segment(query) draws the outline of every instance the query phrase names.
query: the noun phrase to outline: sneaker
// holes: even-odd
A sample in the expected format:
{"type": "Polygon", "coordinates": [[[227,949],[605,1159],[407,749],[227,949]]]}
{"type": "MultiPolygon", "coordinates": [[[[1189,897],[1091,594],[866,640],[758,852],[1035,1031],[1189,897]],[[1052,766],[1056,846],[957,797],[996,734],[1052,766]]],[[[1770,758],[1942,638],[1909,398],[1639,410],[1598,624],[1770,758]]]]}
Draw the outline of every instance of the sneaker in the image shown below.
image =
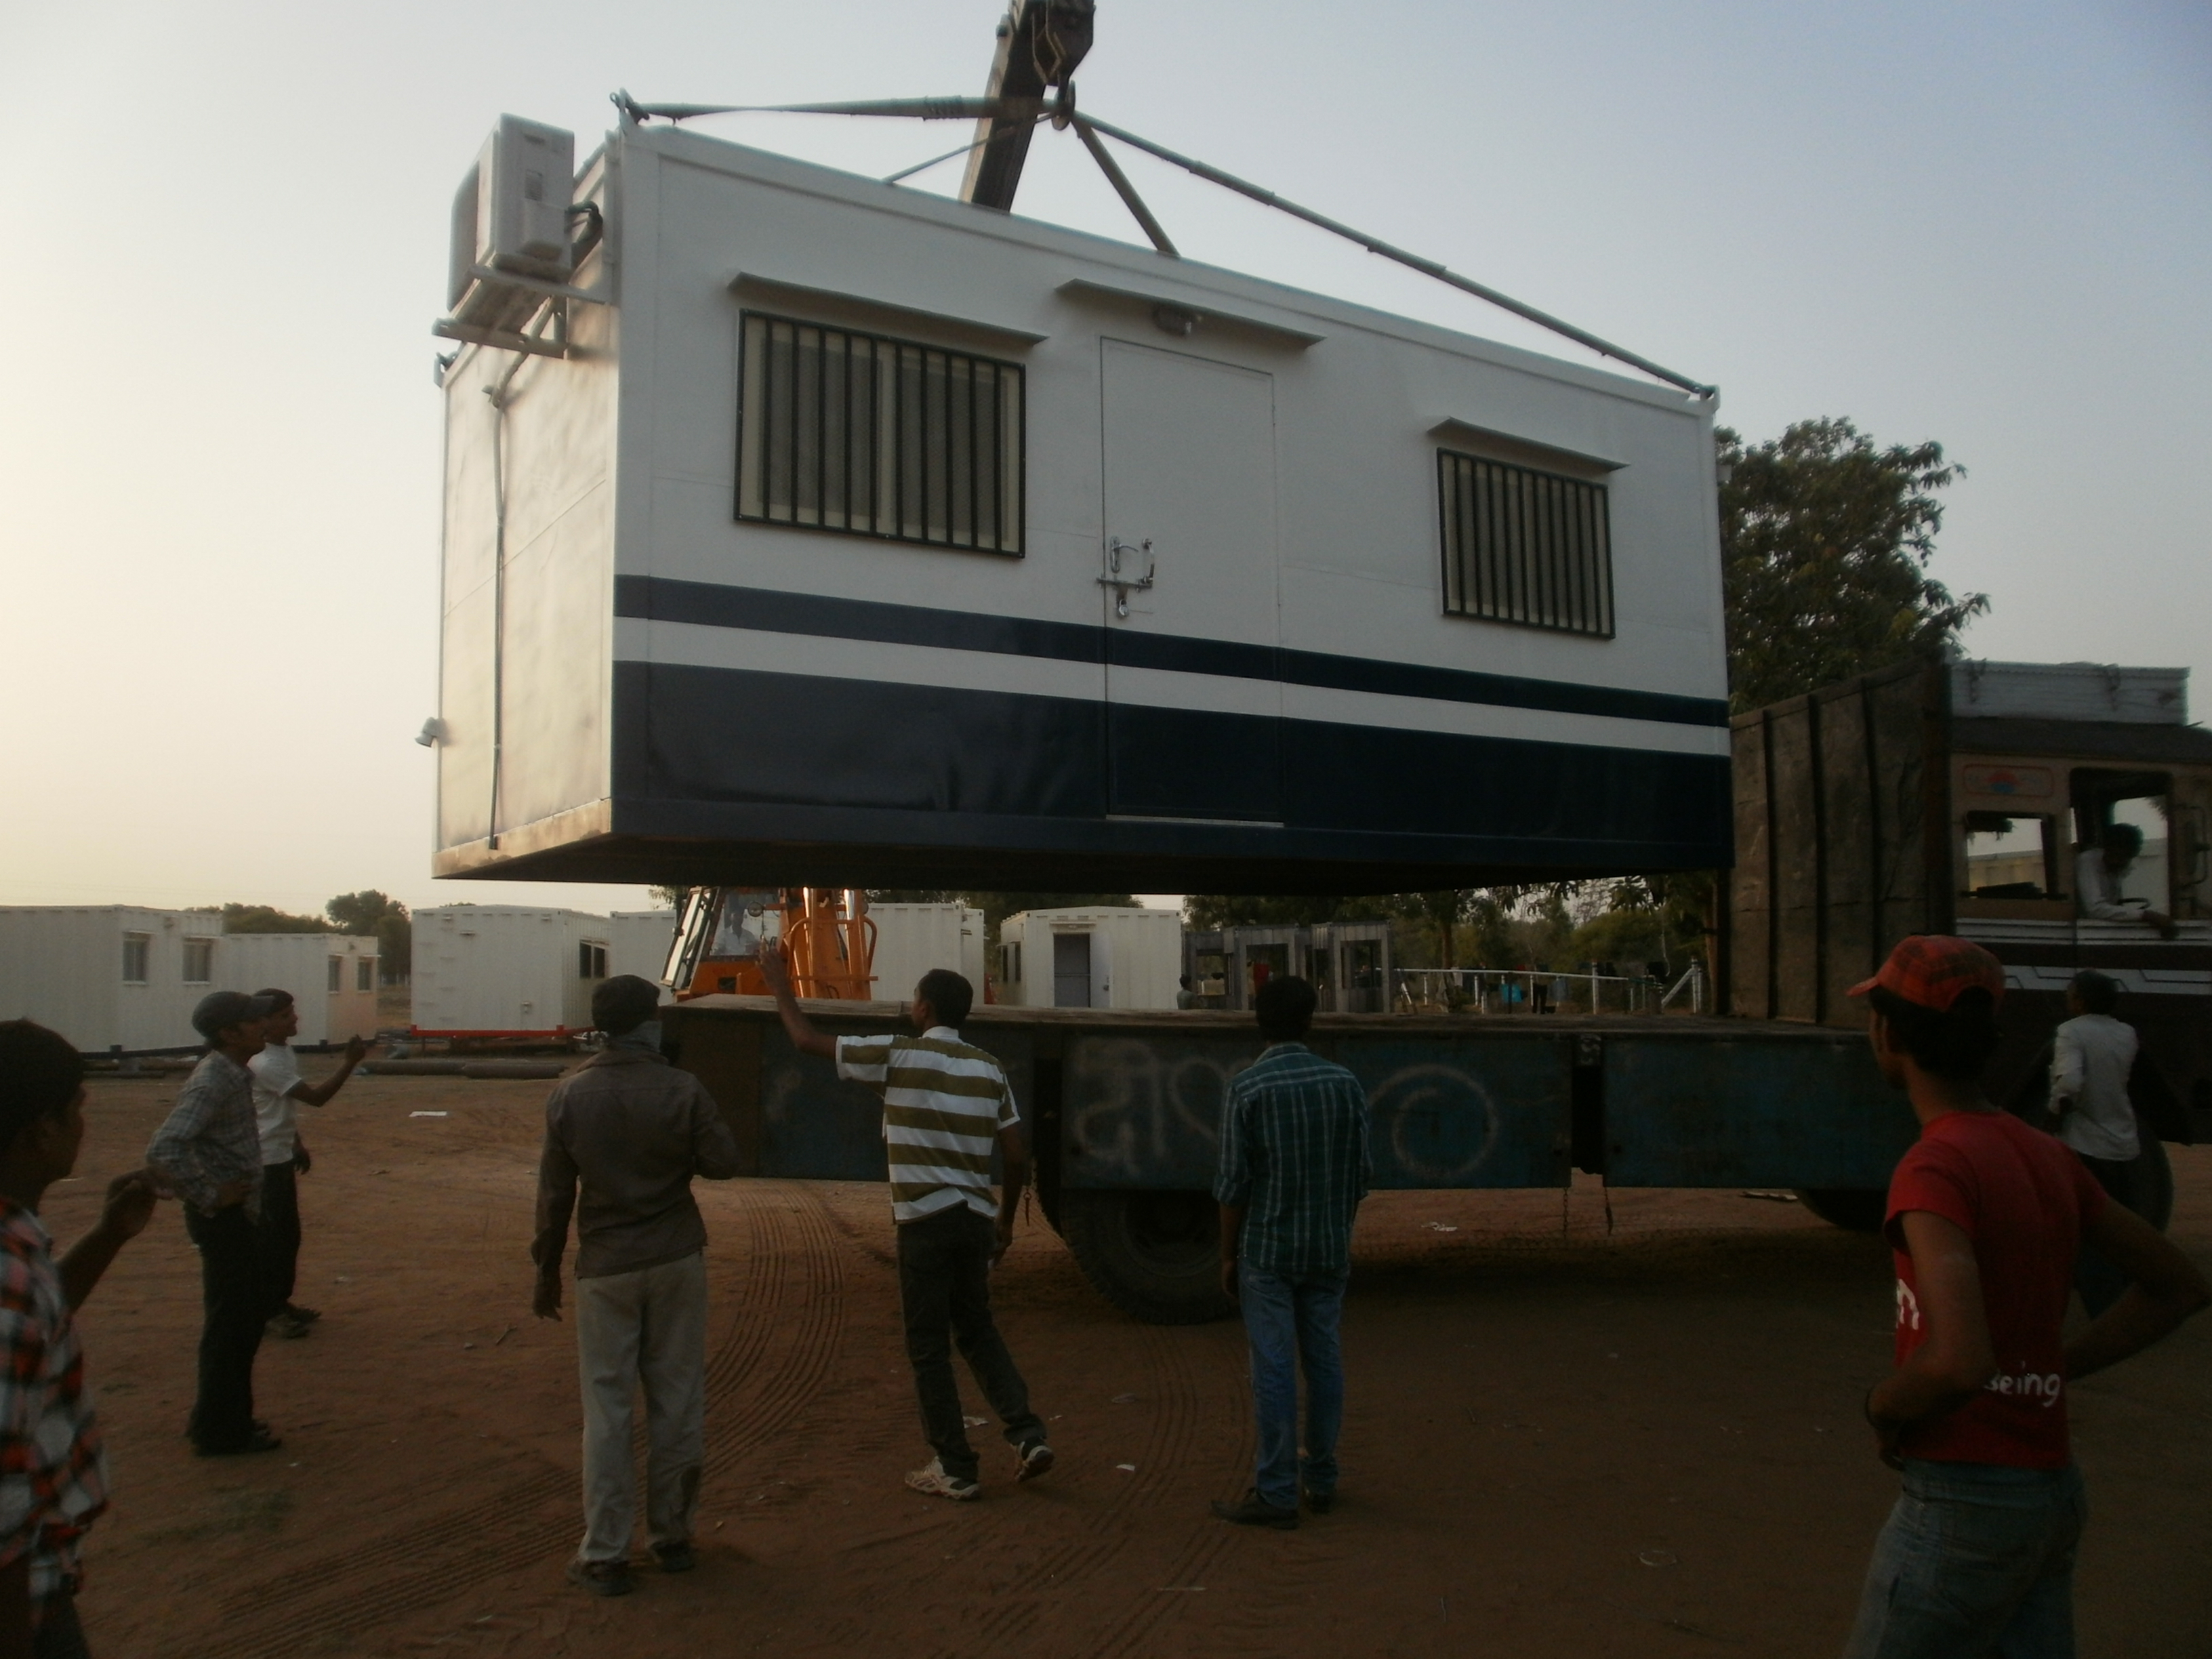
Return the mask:
{"type": "Polygon", "coordinates": [[[665,1543],[656,1543],[652,1546],[652,1552],[660,1570],[665,1572],[674,1573],[691,1571],[696,1566],[696,1558],[693,1544],[689,1540],[665,1543]]]}
{"type": "Polygon", "coordinates": [[[597,1595],[611,1597],[629,1594],[635,1588],[629,1564],[626,1559],[599,1562],[572,1561],[565,1571],[567,1582],[597,1595]]]}
{"type": "Polygon", "coordinates": [[[1308,1489],[1304,1494],[1305,1504],[1310,1512],[1316,1516],[1328,1515],[1334,1507],[1334,1491],[1319,1492],[1308,1489]]]}
{"type": "Polygon", "coordinates": [[[267,1322],[265,1328],[267,1334],[272,1337],[295,1340],[307,1337],[310,1334],[311,1322],[286,1312],[280,1312],[267,1322]]]}
{"type": "Polygon", "coordinates": [[[323,1317],[321,1311],[296,1304],[288,1303],[279,1311],[281,1315],[302,1324],[311,1324],[323,1317]]]}
{"type": "Polygon", "coordinates": [[[1263,1527],[1283,1530],[1295,1529],[1298,1524],[1298,1514],[1295,1507],[1283,1508],[1265,1502],[1255,1489],[1249,1489],[1242,1498],[1232,1504],[1215,1499],[1211,1505],[1212,1514],[1233,1524],[1263,1527]]]}
{"type": "Polygon", "coordinates": [[[908,1472],[905,1477],[905,1485],[916,1492],[929,1495],[940,1496],[954,1501],[969,1501],[980,1497],[980,1487],[975,1480],[950,1474],[942,1468],[941,1459],[933,1459],[926,1468],[908,1472]]]}
{"type": "Polygon", "coordinates": [[[194,1449],[196,1455],[205,1457],[242,1455],[269,1452],[280,1449],[283,1442],[264,1425],[257,1421],[246,1440],[236,1444],[211,1446],[196,1443],[194,1449]]]}
{"type": "Polygon", "coordinates": [[[1018,1449],[1018,1468],[1017,1478],[1020,1482],[1033,1480],[1049,1472],[1054,1462],[1054,1454],[1048,1443],[1041,1439],[1030,1442],[1018,1449]]]}

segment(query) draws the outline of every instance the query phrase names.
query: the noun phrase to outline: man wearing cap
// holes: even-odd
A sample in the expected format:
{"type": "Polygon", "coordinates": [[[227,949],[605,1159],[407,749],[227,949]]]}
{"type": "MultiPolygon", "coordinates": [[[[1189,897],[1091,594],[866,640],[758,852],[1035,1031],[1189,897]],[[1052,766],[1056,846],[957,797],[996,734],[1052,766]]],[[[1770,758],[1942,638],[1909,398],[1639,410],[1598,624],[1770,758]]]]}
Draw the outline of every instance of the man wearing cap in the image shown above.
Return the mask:
{"type": "Polygon", "coordinates": [[[2065,1399],[2069,1383],[2149,1346],[2212,1299],[2212,1285],[2168,1240],[2105,1194],[2069,1148],[1988,1103],[1978,1079],[1996,1044],[2004,971],[1990,952],[1961,939],[1917,935],[1900,942],[1875,976],[1851,990],[1869,1002],[1870,1044],[1884,1080],[1907,1094],[1922,1129],[1892,1178],[1886,1225],[1897,1273],[1896,1366],[1863,1402],[1881,1457],[1903,1474],[1903,1492],[1876,1545],[1846,1659],[1938,1659],[1992,1652],[2022,1659],[2074,1653],[2071,1576],[2085,1513],[2081,1480],[2071,1460],[2065,1399]],[[2086,1239],[2133,1281],[2119,1302],[2069,1342],[2061,1334],[2077,1248],[2086,1239]]]}
{"type": "Polygon", "coordinates": [[[549,1091],[532,1255],[538,1271],[532,1310],[540,1318],[560,1318],[562,1261],[572,1211],[579,1235],[575,1272],[579,1366],[585,1423],[582,1456],[586,1532],[567,1575],[576,1586],[605,1596],[629,1593],[635,1486],[631,1449],[634,1396],[642,1384],[647,1421],[647,1519],[652,1552],[663,1571],[683,1571],[695,1565],[692,1531],[702,1467],[707,1292],[704,1224],[691,1191],[692,1178],[731,1179],[742,1164],[734,1137],[705,1086],[662,1056],[658,985],[627,974],[605,980],[593,991],[592,1016],[608,1046],[549,1091]]]}
{"type": "Polygon", "coordinates": [[[2104,825],[2097,845],[2081,850],[2076,860],[2076,901],[2081,915],[2092,919],[2148,926],[2167,940],[2175,938],[2179,929],[2169,916],[2147,906],[2130,903],[2121,893],[2124,877],[2142,849],[2143,837],[2139,829],[2124,822],[2104,825]]]}
{"type": "Polygon", "coordinates": [[[213,1456],[272,1450],[282,1442],[253,1416],[252,1368],[270,1308],[260,1238],[261,1144],[247,1063],[260,1051],[270,1006],[236,991],[217,991],[201,1000],[191,1018],[209,1049],[180,1091],[172,1112],[149,1143],[145,1160],[151,1174],[184,1202],[187,1231],[201,1254],[204,1316],[198,1355],[198,1389],[186,1432],[198,1455],[213,1456]]]}

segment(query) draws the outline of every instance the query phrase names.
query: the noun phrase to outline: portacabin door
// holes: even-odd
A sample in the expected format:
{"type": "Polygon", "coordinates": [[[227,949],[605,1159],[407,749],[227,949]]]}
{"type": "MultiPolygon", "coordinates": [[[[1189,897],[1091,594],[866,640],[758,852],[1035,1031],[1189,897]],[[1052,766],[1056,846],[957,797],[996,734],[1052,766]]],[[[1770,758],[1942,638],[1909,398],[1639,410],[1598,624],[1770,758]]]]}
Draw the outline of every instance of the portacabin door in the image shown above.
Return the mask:
{"type": "Polygon", "coordinates": [[[1275,440],[1272,375],[1188,354],[1109,339],[1102,341],[1104,539],[1099,578],[1106,636],[1108,808],[1114,816],[1277,823],[1282,819],[1275,440]]]}

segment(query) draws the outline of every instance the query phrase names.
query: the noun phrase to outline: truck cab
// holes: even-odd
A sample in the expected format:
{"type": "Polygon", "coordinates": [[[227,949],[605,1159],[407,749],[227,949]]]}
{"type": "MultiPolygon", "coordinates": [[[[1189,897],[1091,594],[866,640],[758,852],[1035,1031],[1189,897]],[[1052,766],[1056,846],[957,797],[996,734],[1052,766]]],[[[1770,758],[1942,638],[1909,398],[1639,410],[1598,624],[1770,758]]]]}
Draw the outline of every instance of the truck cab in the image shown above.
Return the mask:
{"type": "Polygon", "coordinates": [[[1985,945],[2007,967],[2006,1039],[1990,1070],[1992,1097],[2033,1121],[2044,1109],[2051,1042],[2072,975],[2093,967],[2121,983],[2119,1016],[2137,1029],[2143,1046],[2130,1089],[2147,1135],[2145,1157],[2164,1168],[2157,1141],[2212,1139],[2212,732],[2188,722],[2186,670],[1947,660],[1907,664],[1735,717],[1732,722],[1737,858],[1722,918],[1722,1006],[1736,1016],[1858,1028],[1864,1012],[1846,992],[1909,933],[1954,933],[1985,945]],[[2142,847],[2096,906],[2082,890],[2083,860],[2097,859],[2112,825],[2135,829],[2142,847]]]}

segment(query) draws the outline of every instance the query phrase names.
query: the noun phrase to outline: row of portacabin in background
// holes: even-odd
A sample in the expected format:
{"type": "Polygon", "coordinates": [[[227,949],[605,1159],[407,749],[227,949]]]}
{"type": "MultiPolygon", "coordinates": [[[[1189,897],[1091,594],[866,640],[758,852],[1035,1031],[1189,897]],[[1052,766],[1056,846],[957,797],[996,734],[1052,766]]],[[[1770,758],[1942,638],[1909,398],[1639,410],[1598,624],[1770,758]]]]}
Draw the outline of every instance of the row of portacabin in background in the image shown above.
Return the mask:
{"type": "Polygon", "coordinates": [[[84,1054],[126,1055],[182,1051],[200,1046],[190,1014],[211,990],[286,989],[293,994],[301,1018],[296,1044],[311,1047],[374,1036],[403,1024],[424,1030],[563,1034],[591,1029],[591,990],[611,973],[659,979],[668,955],[675,913],[665,910],[597,915],[550,907],[451,905],[415,912],[411,1018],[390,1020],[379,1017],[380,948],[376,938],[324,932],[225,933],[221,912],[131,906],[0,907],[0,1018],[29,1018],[63,1033],[84,1054]]]}
{"type": "MultiPolygon", "coordinates": [[[[531,904],[453,904],[415,911],[409,1016],[380,1018],[378,940],[335,933],[225,933],[220,912],[128,906],[0,907],[0,1018],[31,1018],[64,1033],[85,1054],[153,1054],[198,1047],[191,1008],[212,989],[289,989],[301,1012],[298,1044],[313,1047],[404,1027],[416,1036],[564,1036],[592,1030],[591,994],[605,977],[627,973],[664,983],[678,915],[672,909],[595,913],[531,904]]],[[[1191,936],[1188,943],[1228,954],[1190,956],[1180,916],[1171,910],[1106,906],[1032,910],[1006,917],[993,950],[981,911],[960,902],[873,906],[875,1000],[902,1003],[926,971],[951,967],[994,1001],[1014,1006],[1145,1011],[1176,1008],[1182,976],[1199,969],[1206,1006],[1243,1007],[1249,1000],[1208,981],[1233,957],[1239,989],[1253,962],[1278,954],[1274,971],[1316,973],[1328,1008],[1356,1011],[1387,1006],[1370,988],[1389,982],[1388,924],[1299,930],[1237,929],[1191,936]]]]}
{"type": "Polygon", "coordinates": [[[200,1045],[190,1017],[198,1002],[213,990],[281,988],[292,992],[301,1018],[297,1043],[311,1046],[374,1036],[378,1027],[379,941],[374,937],[328,933],[226,933],[221,912],[119,906],[0,907],[0,1018],[34,1019],[67,1036],[82,1053],[130,1054],[187,1049],[200,1045]]]}

